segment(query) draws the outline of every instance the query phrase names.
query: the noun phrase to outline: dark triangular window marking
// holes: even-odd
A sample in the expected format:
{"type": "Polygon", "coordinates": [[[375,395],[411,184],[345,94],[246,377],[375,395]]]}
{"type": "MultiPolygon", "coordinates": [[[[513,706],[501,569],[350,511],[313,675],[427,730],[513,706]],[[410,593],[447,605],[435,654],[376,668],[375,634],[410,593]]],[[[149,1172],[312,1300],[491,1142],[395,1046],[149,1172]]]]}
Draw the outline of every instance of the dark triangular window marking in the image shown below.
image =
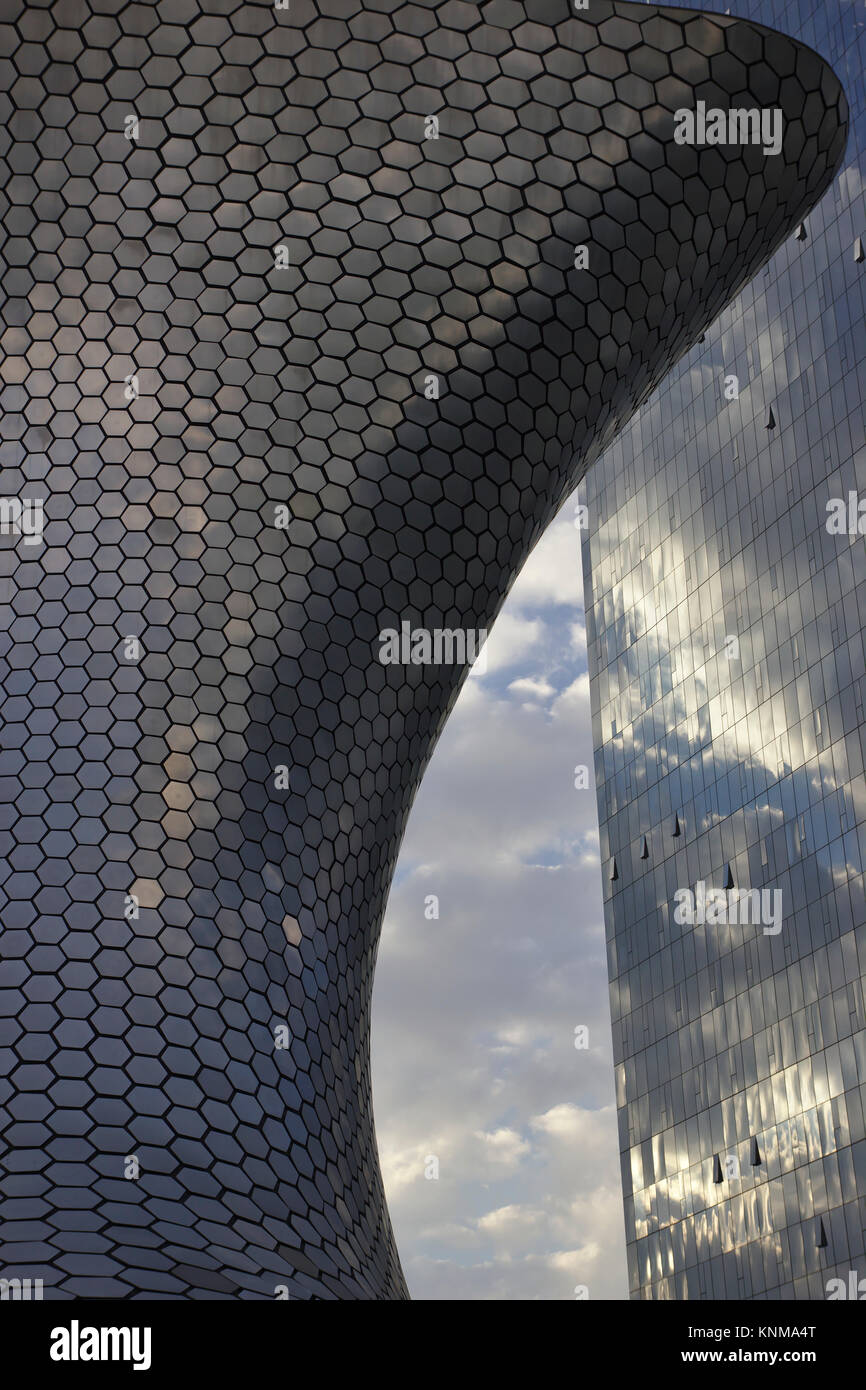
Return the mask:
{"type": "Polygon", "coordinates": [[[759,1147],[757,1138],[753,1137],[751,1141],[751,1166],[760,1166],[763,1162],[759,1147]]]}
{"type": "Polygon", "coordinates": [[[717,1185],[722,1183],[724,1179],[722,1167],[719,1155],[715,1153],[713,1161],[713,1183],[717,1185]]]}

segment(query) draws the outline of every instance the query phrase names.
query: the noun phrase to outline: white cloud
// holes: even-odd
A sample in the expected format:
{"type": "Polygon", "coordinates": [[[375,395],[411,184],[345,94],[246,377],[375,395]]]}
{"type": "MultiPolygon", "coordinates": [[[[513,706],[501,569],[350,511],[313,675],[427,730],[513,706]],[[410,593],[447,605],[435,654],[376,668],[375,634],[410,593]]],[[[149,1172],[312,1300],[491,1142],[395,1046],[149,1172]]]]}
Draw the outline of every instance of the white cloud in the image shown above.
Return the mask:
{"type": "Polygon", "coordinates": [[[583,597],[581,560],[579,532],[573,527],[573,509],[567,503],[556,521],[550,526],[528,559],[513,588],[507,603],[518,607],[554,605],[582,605],[583,597]]]}
{"type": "Polygon", "coordinates": [[[510,1204],[487,1213],[477,1221],[477,1229],[484,1234],[513,1241],[519,1231],[524,1240],[531,1233],[537,1233],[544,1220],[543,1212],[538,1210],[516,1204],[510,1204]]]}
{"type": "Polygon", "coordinates": [[[538,646],[544,634],[544,624],[539,618],[530,619],[511,612],[507,604],[494,624],[484,648],[487,658],[487,674],[507,669],[521,662],[525,662],[538,646]]]}
{"type": "Polygon", "coordinates": [[[624,1245],[595,799],[592,791],[574,789],[574,766],[593,763],[576,538],[568,508],[531,557],[489,638],[489,675],[466,683],[427,771],[407,828],[379,951],[373,1012],[373,1083],[386,1189],[404,1269],[415,1298],[570,1299],[576,1283],[588,1284],[592,1297],[625,1297],[624,1245]],[[425,920],[424,897],[434,892],[440,901],[439,921],[425,920]],[[439,1180],[424,1179],[424,1161],[432,1153],[440,1159],[439,1180]],[[590,1028],[589,1050],[573,1048],[577,1023],[590,1028]]]}
{"type": "Polygon", "coordinates": [[[531,1144],[515,1130],[502,1127],[490,1133],[478,1132],[476,1136],[484,1147],[487,1161],[495,1164],[502,1170],[508,1169],[513,1170],[518,1166],[521,1160],[531,1152],[531,1144]]]}
{"type": "MultiPolygon", "coordinates": [[[[551,709],[551,713],[554,719],[565,719],[574,723],[582,724],[589,710],[589,676],[587,672],[583,672],[575,678],[567,688],[561,692],[551,709]]],[[[588,764],[592,765],[592,751],[590,739],[588,764]]]]}
{"type": "Polygon", "coordinates": [[[559,1137],[575,1138],[578,1134],[581,1122],[581,1112],[578,1107],[570,1103],[562,1103],[553,1107],[542,1115],[534,1117],[531,1123],[534,1129],[559,1137]]]}
{"type": "Polygon", "coordinates": [[[545,701],[556,693],[555,688],[545,678],[531,677],[523,677],[509,683],[508,691],[539,701],[545,701]]]}

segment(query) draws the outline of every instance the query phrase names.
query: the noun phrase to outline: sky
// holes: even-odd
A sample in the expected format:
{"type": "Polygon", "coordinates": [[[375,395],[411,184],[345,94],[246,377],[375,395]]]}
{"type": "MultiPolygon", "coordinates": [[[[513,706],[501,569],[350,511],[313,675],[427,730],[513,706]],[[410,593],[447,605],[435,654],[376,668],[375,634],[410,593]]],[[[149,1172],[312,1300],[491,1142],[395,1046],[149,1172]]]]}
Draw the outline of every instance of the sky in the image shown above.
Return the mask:
{"type": "Polygon", "coordinates": [[[531,554],[487,640],[487,673],[468,678],[432,758],[411,813],[384,922],[373,998],[373,1097],[386,1192],[409,1291],[414,1299],[565,1300],[626,1298],[625,1250],[614,1093],[579,539],[568,503],[531,554]],[[575,767],[588,766],[590,787],[575,790],[575,767]],[[575,1028],[588,1028],[587,1047],[575,1047],[575,1028]],[[426,904],[438,897],[438,921],[426,904]]]}

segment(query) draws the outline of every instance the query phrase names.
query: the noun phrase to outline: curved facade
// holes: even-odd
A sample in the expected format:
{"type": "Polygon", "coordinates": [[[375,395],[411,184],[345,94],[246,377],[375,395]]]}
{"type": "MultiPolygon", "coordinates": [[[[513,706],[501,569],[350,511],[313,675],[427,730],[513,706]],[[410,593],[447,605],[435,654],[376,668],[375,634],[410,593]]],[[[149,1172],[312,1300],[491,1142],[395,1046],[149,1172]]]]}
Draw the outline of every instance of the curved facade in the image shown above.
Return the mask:
{"type": "Polygon", "coordinates": [[[748,13],[804,39],[832,63],[851,98],[851,131],[844,169],[819,206],[664,383],[584,483],[589,516],[584,573],[630,1286],[635,1299],[814,1299],[856,1297],[851,1281],[866,1277],[866,1019],[863,990],[866,965],[864,718],[864,530],[850,527],[851,495],[866,491],[864,435],[864,163],[864,31],[854,5],[754,0],[748,13]],[[703,921],[676,920],[699,884],[726,895],[703,921]]]}
{"type": "Polygon", "coordinates": [[[846,103],[832,70],[801,44],[738,19],[592,0],[585,16],[561,0],[521,5],[292,0],[290,10],[264,4],[101,4],[64,0],[42,9],[11,0],[1,29],[6,253],[0,583],[2,679],[2,1219],[0,1266],[6,1277],[43,1278],[46,1297],[399,1298],[406,1295],[378,1171],[369,1082],[370,997],[380,919],[411,799],[466,669],[463,660],[383,663],[379,637],[388,630],[481,632],[491,624],[520,565],[560,503],[644,399],[826,190],[846,145],[846,103]],[[779,110],[785,127],[778,155],[751,144],[700,149],[674,140],[675,112],[697,105],[779,110]]]}

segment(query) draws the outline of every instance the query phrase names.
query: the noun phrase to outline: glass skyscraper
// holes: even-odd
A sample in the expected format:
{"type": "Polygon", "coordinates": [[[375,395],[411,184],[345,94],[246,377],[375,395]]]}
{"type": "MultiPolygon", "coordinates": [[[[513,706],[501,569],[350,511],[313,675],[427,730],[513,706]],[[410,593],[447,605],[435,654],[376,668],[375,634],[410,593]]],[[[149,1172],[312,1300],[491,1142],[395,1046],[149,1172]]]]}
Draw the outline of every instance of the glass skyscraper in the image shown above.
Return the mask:
{"type": "Polygon", "coordinates": [[[864,424],[864,80],[866,33],[863,5],[828,0],[734,0],[731,12],[796,36],[827,59],[846,88],[852,121],[844,167],[816,209],[647,402],[586,479],[579,496],[589,509],[583,561],[621,1151],[631,1297],[660,1299],[822,1299],[831,1279],[866,1275],[866,1015],[866,909],[862,868],[866,852],[866,653],[864,649],[866,546],[857,526],[857,495],[866,495],[864,424]],[[699,909],[715,888],[713,914],[699,909]]]}

